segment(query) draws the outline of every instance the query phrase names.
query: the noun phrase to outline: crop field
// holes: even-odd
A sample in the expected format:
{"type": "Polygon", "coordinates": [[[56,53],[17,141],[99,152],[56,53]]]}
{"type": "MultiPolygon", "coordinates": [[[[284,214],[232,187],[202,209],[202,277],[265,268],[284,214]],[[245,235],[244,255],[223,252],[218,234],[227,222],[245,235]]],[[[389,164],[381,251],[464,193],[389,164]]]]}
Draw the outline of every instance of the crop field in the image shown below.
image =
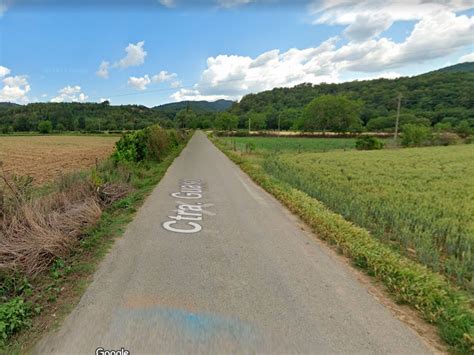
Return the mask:
{"type": "Polygon", "coordinates": [[[118,137],[76,136],[4,136],[0,138],[0,159],[3,163],[3,168],[7,174],[26,175],[32,176],[36,185],[42,184],[52,180],[57,177],[60,173],[65,173],[86,168],[95,165],[96,159],[100,160],[105,158],[111,154],[118,137]]]}
{"type": "Polygon", "coordinates": [[[472,253],[474,246],[474,145],[435,147],[373,151],[336,151],[324,153],[285,153],[266,159],[263,164],[266,171],[273,176],[307,193],[347,219],[371,231],[375,236],[436,271],[444,273],[468,290],[474,290],[473,272],[474,264],[472,253]]]}
{"type": "Polygon", "coordinates": [[[231,145],[236,144],[236,148],[241,151],[246,151],[246,145],[252,145],[253,149],[258,152],[320,152],[339,149],[343,149],[347,150],[351,149],[355,149],[356,138],[298,138],[276,137],[229,137],[221,139],[231,145]]]}

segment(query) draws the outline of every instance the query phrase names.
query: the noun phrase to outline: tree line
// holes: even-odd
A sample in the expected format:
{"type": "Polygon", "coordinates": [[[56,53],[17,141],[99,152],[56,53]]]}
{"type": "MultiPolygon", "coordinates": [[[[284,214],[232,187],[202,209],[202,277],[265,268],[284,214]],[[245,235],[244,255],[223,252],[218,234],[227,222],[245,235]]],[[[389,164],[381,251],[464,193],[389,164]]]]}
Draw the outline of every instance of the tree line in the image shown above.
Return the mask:
{"type": "Polygon", "coordinates": [[[439,71],[412,77],[404,77],[392,80],[388,79],[349,82],[337,84],[301,84],[291,88],[279,88],[245,96],[225,111],[202,109],[206,105],[193,108],[189,103],[153,108],[137,105],[112,106],[108,103],[36,103],[25,105],[0,104],[0,131],[4,133],[12,132],[41,131],[46,133],[50,131],[116,131],[140,129],[155,124],[168,128],[193,128],[227,130],[241,129],[260,130],[327,130],[343,132],[350,131],[390,131],[394,130],[397,114],[397,97],[401,94],[400,125],[412,124],[448,130],[474,128],[474,72],[447,72],[439,71]]]}

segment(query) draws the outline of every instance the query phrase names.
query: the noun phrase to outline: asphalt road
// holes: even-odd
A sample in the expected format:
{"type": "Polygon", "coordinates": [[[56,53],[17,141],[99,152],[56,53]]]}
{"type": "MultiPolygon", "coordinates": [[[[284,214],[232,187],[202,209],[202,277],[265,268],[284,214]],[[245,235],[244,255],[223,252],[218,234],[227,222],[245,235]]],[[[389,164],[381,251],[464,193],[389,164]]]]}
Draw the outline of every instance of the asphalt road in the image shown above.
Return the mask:
{"type": "Polygon", "coordinates": [[[419,337],[378,302],[355,277],[349,268],[299,228],[295,219],[272,197],[257,186],[211,143],[202,132],[197,132],[139,211],[136,217],[102,263],[92,283],[73,312],[67,317],[61,328],[38,342],[35,353],[94,354],[99,347],[109,350],[126,349],[132,354],[145,353],[256,353],[378,353],[417,354],[430,352],[419,337]]]}

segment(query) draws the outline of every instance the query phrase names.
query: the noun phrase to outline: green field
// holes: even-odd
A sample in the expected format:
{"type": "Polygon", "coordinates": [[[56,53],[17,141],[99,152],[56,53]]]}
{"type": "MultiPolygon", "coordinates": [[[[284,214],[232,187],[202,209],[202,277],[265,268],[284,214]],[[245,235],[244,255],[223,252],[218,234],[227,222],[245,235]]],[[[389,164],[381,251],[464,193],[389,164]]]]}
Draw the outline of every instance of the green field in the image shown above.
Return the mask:
{"type": "Polygon", "coordinates": [[[356,138],[298,138],[276,137],[229,137],[221,139],[229,145],[233,145],[235,141],[237,150],[242,151],[246,151],[246,145],[252,145],[256,152],[276,152],[280,153],[287,152],[322,152],[331,150],[342,149],[348,150],[351,149],[355,149],[356,138]]]}
{"type": "MultiPolygon", "coordinates": [[[[347,219],[369,230],[378,238],[400,250],[436,271],[447,274],[459,284],[472,291],[474,287],[473,275],[474,265],[472,254],[474,243],[474,145],[372,151],[336,151],[324,153],[284,153],[265,159],[263,164],[267,173],[307,193],[347,219]]],[[[282,139],[260,143],[271,150],[271,143],[276,142],[278,147],[285,146],[282,139]]],[[[333,148],[334,144],[328,142],[328,150],[333,148]]],[[[296,144],[291,142],[288,146],[296,144]]]]}

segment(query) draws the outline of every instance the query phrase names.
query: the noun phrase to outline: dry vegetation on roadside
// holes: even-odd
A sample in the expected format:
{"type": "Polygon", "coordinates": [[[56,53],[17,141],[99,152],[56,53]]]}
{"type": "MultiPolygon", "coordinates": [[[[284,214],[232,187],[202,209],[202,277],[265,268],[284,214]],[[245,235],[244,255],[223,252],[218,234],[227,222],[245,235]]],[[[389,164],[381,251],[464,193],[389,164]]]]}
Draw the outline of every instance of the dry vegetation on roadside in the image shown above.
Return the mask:
{"type": "Polygon", "coordinates": [[[0,169],[0,354],[5,346],[10,349],[12,338],[34,325],[34,316],[41,313],[42,317],[51,318],[51,314],[44,314],[42,310],[52,310],[63,289],[71,289],[71,285],[61,285],[65,283],[78,281],[66,276],[72,269],[67,264],[73,259],[80,256],[88,247],[102,243],[93,238],[107,238],[113,225],[123,225],[133,212],[134,208],[154,186],[189,137],[186,132],[167,131],[158,126],[153,126],[146,129],[125,135],[117,143],[113,155],[99,163],[94,159],[93,168],[79,172],[60,175],[45,188],[34,185],[34,179],[29,176],[20,177],[0,169]],[[112,211],[114,218],[109,217],[112,211]]]}
{"type": "Polygon", "coordinates": [[[58,190],[50,194],[37,198],[32,197],[31,179],[9,178],[4,173],[1,177],[5,187],[0,213],[2,220],[0,227],[0,272],[20,272],[30,276],[42,271],[50,265],[54,259],[66,257],[71,249],[77,244],[81,235],[98,221],[103,209],[130,191],[130,187],[124,183],[116,182],[97,185],[90,179],[79,177],[62,177],[58,182],[58,190]]]}

